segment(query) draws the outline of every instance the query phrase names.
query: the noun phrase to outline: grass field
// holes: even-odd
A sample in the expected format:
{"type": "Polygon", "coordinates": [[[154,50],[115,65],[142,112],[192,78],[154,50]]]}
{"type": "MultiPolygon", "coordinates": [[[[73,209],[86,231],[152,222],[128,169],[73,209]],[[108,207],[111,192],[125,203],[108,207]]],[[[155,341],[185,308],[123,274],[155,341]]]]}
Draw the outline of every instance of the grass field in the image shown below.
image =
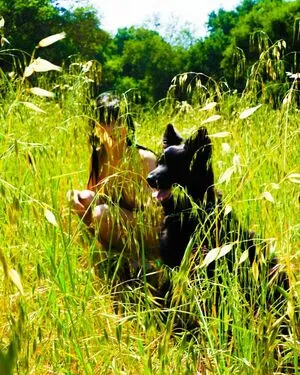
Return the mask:
{"type": "MultiPolygon", "coordinates": [[[[210,134],[228,132],[213,138],[214,153],[213,160],[217,187],[223,192],[225,204],[232,206],[241,221],[269,242],[289,276],[291,288],[287,301],[278,314],[279,306],[268,306],[259,295],[254,281],[252,304],[247,303],[237,284],[236,275],[227,275],[224,279],[224,298],[218,308],[211,302],[210,309],[203,308],[206,301],[213,301],[214,286],[211,280],[202,280],[200,270],[197,278],[190,279],[186,268],[174,273],[175,292],[183,298],[173,307],[166,322],[160,319],[161,308],[153,302],[142,281],[124,294],[119,312],[114,308],[115,300],[111,283],[105,276],[97,277],[93,268],[93,255],[97,248],[96,240],[88,237],[82,224],[70,211],[66,199],[66,192],[72,188],[84,189],[87,181],[90,150],[88,143],[88,118],[91,112],[86,106],[83,77],[65,74],[59,100],[35,96],[28,91],[25,83],[12,85],[2,76],[6,93],[1,100],[0,161],[0,236],[1,240],[0,253],[0,374],[251,374],[298,373],[300,342],[295,312],[299,306],[299,113],[290,101],[275,110],[264,104],[248,117],[242,119],[238,116],[245,110],[258,104],[255,95],[242,98],[235,94],[226,94],[220,100],[217,107],[202,111],[205,104],[190,106],[181,103],[175,112],[167,104],[136,112],[138,142],[159,152],[164,128],[170,121],[187,137],[212,115],[221,115],[220,119],[205,123],[210,134]],[[201,328],[191,336],[184,332],[172,334],[172,317],[176,309],[185,311],[199,320],[201,328]],[[23,103],[35,103],[44,113],[23,103]],[[69,83],[69,88],[62,90],[64,82],[69,83]],[[289,329],[282,330],[282,324],[289,329]]],[[[41,77],[39,85],[50,90],[41,77]]]]}

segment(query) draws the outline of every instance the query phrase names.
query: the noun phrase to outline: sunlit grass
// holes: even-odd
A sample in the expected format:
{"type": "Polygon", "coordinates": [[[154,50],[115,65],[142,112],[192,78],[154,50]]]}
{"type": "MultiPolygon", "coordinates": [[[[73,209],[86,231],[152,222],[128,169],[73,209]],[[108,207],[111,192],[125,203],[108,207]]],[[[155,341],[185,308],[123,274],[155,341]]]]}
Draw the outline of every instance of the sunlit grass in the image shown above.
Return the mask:
{"type": "MultiPolygon", "coordinates": [[[[257,284],[252,284],[250,303],[246,300],[235,276],[222,272],[221,301],[215,301],[216,281],[207,278],[203,269],[197,268],[192,278],[189,263],[173,273],[174,293],[169,313],[162,316],[166,307],[153,302],[151,287],[140,281],[121,287],[107,277],[105,261],[95,270],[93,264],[99,250],[96,240],[89,237],[82,223],[72,215],[66,201],[66,192],[72,188],[84,189],[87,183],[90,152],[88,144],[88,117],[93,112],[84,105],[86,92],[84,79],[67,75],[59,78],[71,85],[59,100],[37,97],[10,85],[7,96],[1,101],[0,166],[1,265],[0,270],[1,285],[0,290],[1,341],[0,374],[15,371],[20,374],[111,374],[152,374],[239,373],[260,374],[284,372],[284,366],[290,366],[293,373],[298,373],[299,340],[294,312],[298,306],[297,271],[299,267],[299,185],[287,177],[292,173],[299,173],[299,112],[291,105],[273,111],[265,104],[249,117],[240,120],[239,114],[258,103],[239,98],[235,95],[225,97],[213,108],[201,112],[201,105],[178,107],[176,111],[167,106],[160,105],[148,111],[137,112],[137,142],[160,152],[162,134],[167,123],[171,121],[186,138],[212,115],[221,115],[220,119],[206,124],[209,134],[230,132],[225,138],[213,138],[213,162],[217,187],[223,192],[224,205],[232,206],[242,223],[252,229],[263,239],[268,239],[289,276],[291,287],[288,303],[280,310],[280,306],[269,307],[265,302],[263,294],[268,288],[266,280],[262,281],[262,295],[257,292],[257,284]],[[198,321],[199,329],[190,331],[174,331],[177,319],[198,321]],[[40,113],[23,105],[23,101],[32,102],[46,113],[40,113]],[[11,277],[9,270],[15,270],[20,277],[21,289],[16,278],[11,277]],[[281,324],[288,325],[288,330],[282,330],[281,324]]],[[[52,90],[45,78],[40,78],[44,89],[52,90]]]]}

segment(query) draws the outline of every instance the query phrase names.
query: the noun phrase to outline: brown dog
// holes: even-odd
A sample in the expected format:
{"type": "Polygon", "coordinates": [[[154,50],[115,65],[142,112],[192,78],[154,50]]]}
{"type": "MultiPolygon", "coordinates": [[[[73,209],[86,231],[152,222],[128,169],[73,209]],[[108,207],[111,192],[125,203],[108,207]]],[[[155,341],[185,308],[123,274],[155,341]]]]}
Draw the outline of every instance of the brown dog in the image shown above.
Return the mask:
{"type": "Polygon", "coordinates": [[[119,253],[125,250],[127,255],[132,254],[134,261],[139,263],[139,258],[142,253],[141,248],[147,249],[147,259],[154,259],[159,257],[158,251],[159,247],[158,236],[162,220],[162,211],[159,205],[151,199],[152,191],[146,180],[146,176],[156,165],[156,155],[146,148],[135,144],[134,139],[134,126],[131,116],[120,116],[120,101],[115,97],[105,94],[98,99],[96,107],[99,123],[91,122],[92,131],[91,142],[93,149],[90,164],[90,174],[86,190],[75,190],[68,193],[68,199],[77,213],[88,227],[94,232],[105,249],[114,249],[119,253]]]}

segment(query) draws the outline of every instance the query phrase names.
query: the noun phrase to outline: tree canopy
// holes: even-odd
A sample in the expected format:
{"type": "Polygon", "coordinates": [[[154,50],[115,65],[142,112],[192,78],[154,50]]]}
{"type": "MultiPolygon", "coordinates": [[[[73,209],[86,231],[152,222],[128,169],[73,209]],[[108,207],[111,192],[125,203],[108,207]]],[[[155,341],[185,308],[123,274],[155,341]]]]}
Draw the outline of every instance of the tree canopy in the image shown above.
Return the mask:
{"type": "Polygon", "coordinates": [[[164,98],[174,76],[185,71],[201,72],[215,79],[228,82],[229,86],[240,90],[244,90],[252,66],[258,59],[262,59],[262,51],[270,51],[263,56],[265,65],[263,73],[269,80],[284,80],[284,77],[267,68],[267,64],[275,66],[279,60],[283,69],[294,73],[299,71],[300,29],[300,2],[280,0],[243,0],[232,12],[221,9],[211,12],[207,21],[208,36],[196,39],[187,27],[177,31],[176,38],[164,37],[156,30],[143,27],[120,28],[114,37],[103,29],[97,12],[92,6],[66,9],[50,0],[0,0],[0,15],[5,21],[5,25],[1,29],[1,38],[0,61],[2,70],[9,71],[16,57],[24,59],[29,58],[39,40],[53,34],[65,31],[67,38],[41,52],[42,56],[54,63],[67,65],[76,60],[82,61],[97,60],[102,66],[102,78],[98,91],[111,90],[122,92],[132,89],[138,89],[145,101],[155,101],[164,98]],[[281,39],[284,43],[276,44],[281,39]]]}

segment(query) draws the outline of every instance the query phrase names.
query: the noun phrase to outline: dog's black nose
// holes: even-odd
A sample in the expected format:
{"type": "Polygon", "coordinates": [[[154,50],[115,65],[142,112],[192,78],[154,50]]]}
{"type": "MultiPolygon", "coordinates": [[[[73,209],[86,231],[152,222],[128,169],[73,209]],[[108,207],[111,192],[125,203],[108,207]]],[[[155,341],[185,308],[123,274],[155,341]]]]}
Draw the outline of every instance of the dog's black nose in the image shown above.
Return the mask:
{"type": "Polygon", "coordinates": [[[147,181],[150,186],[151,187],[153,188],[157,188],[157,180],[154,174],[150,173],[149,173],[147,177],[147,181]]]}

